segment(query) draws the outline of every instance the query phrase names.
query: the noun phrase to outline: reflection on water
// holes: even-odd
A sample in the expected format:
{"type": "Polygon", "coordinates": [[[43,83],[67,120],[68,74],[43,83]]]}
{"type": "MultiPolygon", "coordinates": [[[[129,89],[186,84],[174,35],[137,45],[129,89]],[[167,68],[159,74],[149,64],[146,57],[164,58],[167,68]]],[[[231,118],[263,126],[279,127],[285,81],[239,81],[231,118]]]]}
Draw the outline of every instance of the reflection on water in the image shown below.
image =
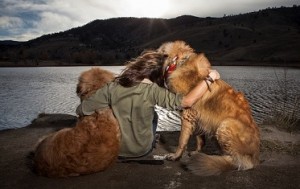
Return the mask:
{"type": "MultiPolygon", "coordinates": [[[[76,95],[76,86],[78,77],[82,71],[88,70],[91,67],[43,67],[41,68],[0,68],[0,111],[1,115],[0,120],[0,130],[11,128],[18,128],[26,126],[41,113],[61,113],[75,115],[75,109],[79,103],[79,99],[76,95]]],[[[299,90],[300,86],[300,70],[291,68],[253,67],[226,67],[221,66],[215,67],[221,74],[222,79],[227,82],[236,89],[243,92],[249,101],[252,108],[255,119],[259,124],[273,110],[280,104],[284,104],[289,109],[294,108],[294,101],[296,97],[300,98],[299,90]]],[[[159,122],[159,130],[178,130],[180,126],[180,120],[177,114],[173,112],[168,112],[158,107],[157,109],[160,115],[159,122]]],[[[123,67],[102,67],[119,74],[123,67]]],[[[297,115],[300,117],[299,109],[297,115]]]]}

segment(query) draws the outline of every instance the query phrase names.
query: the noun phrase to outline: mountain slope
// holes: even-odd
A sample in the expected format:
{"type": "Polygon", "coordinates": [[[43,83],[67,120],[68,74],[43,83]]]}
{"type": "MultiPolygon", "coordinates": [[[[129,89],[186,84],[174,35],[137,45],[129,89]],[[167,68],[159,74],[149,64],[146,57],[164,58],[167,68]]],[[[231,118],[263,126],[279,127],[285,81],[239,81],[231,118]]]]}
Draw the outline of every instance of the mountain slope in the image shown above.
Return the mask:
{"type": "Polygon", "coordinates": [[[156,48],[164,42],[175,40],[184,40],[199,52],[203,52],[207,55],[214,65],[278,65],[283,66],[287,65],[298,66],[300,61],[300,22],[300,6],[296,6],[288,8],[282,7],[283,8],[267,9],[256,12],[225,17],[221,18],[200,18],[186,15],[171,19],[126,18],[115,18],[104,20],[95,20],[81,27],[75,28],[62,32],[43,36],[27,42],[8,46],[9,45],[0,43],[0,66],[7,65],[23,66],[36,65],[40,66],[47,65],[122,65],[127,60],[138,55],[143,50],[149,48],[156,48]]]}

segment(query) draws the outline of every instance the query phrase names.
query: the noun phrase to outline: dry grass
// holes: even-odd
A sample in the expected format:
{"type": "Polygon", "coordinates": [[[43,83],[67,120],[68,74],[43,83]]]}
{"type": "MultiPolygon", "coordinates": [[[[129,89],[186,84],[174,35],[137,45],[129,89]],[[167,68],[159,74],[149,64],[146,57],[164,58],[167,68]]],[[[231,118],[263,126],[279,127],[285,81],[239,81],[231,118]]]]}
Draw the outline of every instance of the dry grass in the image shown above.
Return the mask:
{"type": "Polygon", "coordinates": [[[290,132],[299,132],[300,130],[300,120],[297,114],[300,108],[300,97],[298,96],[294,96],[290,95],[289,91],[289,82],[287,78],[287,71],[284,67],[284,73],[283,78],[279,78],[278,74],[275,71],[275,73],[280,90],[280,94],[282,95],[282,99],[281,99],[277,101],[273,102],[273,107],[271,107],[271,111],[269,117],[266,117],[264,121],[262,122],[265,124],[270,124],[275,126],[279,129],[284,130],[290,132]]]}
{"type": "Polygon", "coordinates": [[[285,142],[284,142],[277,140],[272,141],[268,140],[261,140],[260,148],[261,152],[269,151],[279,153],[283,153],[295,156],[295,155],[299,155],[300,151],[300,145],[299,143],[285,142]]]}
{"type": "MultiPolygon", "coordinates": [[[[272,120],[270,120],[270,123],[275,125],[277,128],[285,130],[289,132],[299,132],[300,130],[300,120],[293,114],[294,112],[293,110],[292,113],[287,113],[289,112],[284,111],[284,108],[283,111],[277,111],[272,114],[274,114],[272,118],[272,120]]],[[[298,99],[298,104],[299,104],[299,100],[298,99]]],[[[299,105],[297,106],[299,109],[299,105]]]]}

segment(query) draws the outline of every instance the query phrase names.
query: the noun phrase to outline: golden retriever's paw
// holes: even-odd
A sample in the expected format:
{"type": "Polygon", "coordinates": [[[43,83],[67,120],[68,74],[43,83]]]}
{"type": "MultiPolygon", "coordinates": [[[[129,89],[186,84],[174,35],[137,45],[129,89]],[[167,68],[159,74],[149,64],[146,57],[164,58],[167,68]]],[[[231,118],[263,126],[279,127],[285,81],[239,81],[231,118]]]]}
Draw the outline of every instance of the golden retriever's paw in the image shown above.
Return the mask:
{"type": "Polygon", "coordinates": [[[166,155],[166,159],[170,161],[174,161],[179,160],[181,156],[177,156],[176,153],[171,153],[166,155]]]}

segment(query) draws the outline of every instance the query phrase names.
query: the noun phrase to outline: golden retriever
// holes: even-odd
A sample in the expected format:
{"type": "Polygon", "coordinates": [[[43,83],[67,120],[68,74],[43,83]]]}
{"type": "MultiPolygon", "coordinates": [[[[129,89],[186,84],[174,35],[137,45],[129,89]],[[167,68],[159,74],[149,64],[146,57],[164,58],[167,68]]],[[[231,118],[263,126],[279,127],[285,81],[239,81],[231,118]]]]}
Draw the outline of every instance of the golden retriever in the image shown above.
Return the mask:
{"type": "MultiPolygon", "coordinates": [[[[190,135],[196,132],[209,135],[215,136],[222,150],[222,156],[212,155],[207,155],[203,153],[191,153],[193,154],[190,160],[187,164],[187,168],[197,175],[207,176],[212,175],[217,175],[225,171],[234,169],[243,170],[251,169],[259,164],[259,153],[260,139],[259,130],[251,114],[250,105],[242,93],[235,90],[228,84],[224,81],[220,79],[212,83],[209,87],[211,91],[207,91],[190,109],[184,109],[181,116],[182,122],[182,126],[179,141],[179,145],[175,153],[167,156],[168,160],[176,160],[180,158],[187,146],[190,135]]],[[[204,54],[196,54],[192,48],[182,41],[163,43],[158,49],[159,52],[169,55],[164,65],[165,71],[166,85],[173,91],[177,93],[186,94],[200,82],[204,80],[209,73],[211,66],[209,61],[204,54]]],[[[200,152],[203,144],[203,140],[199,134],[197,137],[197,146],[196,151],[200,152]]]]}
{"type": "MultiPolygon", "coordinates": [[[[84,174],[88,174],[104,170],[111,166],[116,160],[118,156],[120,144],[120,132],[118,123],[110,108],[106,108],[91,115],[78,118],[77,125],[73,128],[65,128],[44,138],[38,145],[36,149],[33,157],[35,168],[38,174],[50,177],[61,177],[76,176],[84,174]]],[[[81,100],[87,98],[98,89],[114,79],[114,74],[108,71],[98,68],[94,68],[81,74],[77,87],[77,93],[81,100]]]]}

